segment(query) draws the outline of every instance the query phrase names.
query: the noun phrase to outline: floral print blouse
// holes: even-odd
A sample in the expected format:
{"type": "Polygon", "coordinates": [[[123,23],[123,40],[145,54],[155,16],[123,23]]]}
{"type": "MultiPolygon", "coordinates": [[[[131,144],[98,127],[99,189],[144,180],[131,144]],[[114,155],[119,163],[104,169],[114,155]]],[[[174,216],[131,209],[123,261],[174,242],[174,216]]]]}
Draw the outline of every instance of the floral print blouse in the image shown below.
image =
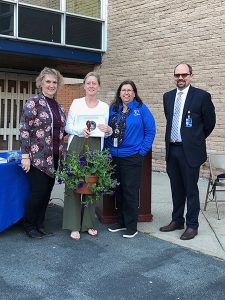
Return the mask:
{"type": "MultiPolygon", "coordinates": [[[[20,133],[20,141],[22,154],[29,154],[31,161],[32,165],[48,175],[54,178],[54,171],[53,148],[53,118],[51,110],[43,94],[39,94],[35,96],[30,98],[29,98],[25,105],[21,116],[19,129],[20,133]]],[[[59,112],[61,119],[61,123],[59,141],[59,162],[63,155],[63,149],[64,131],[66,123],[66,116],[63,108],[59,103],[58,106],[59,112]]]]}

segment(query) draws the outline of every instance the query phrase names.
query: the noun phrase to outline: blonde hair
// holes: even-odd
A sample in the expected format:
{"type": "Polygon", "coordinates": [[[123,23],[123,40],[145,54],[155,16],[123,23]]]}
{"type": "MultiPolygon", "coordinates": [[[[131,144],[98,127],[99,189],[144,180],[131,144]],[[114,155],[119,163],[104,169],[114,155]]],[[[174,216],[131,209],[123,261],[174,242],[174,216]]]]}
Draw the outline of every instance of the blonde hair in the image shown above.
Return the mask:
{"type": "Polygon", "coordinates": [[[95,72],[89,72],[85,77],[83,81],[83,83],[84,85],[88,77],[92,76],[96,77],[97,80],[100,87],[101,82],[100,84],[100,76],[95,72]]]}
{"type": "Polygon", "coordinates": [[[52,75],[56,77],[57,79],[58,87],[62,87],[64,84],[63,76],[60,73],[60,72],[55,69],[51,68],[45,67],[40,73],[36,79],[36,86],[38,90],[41,90],[42,83],[45,76],[48,75],[52,75]]]}

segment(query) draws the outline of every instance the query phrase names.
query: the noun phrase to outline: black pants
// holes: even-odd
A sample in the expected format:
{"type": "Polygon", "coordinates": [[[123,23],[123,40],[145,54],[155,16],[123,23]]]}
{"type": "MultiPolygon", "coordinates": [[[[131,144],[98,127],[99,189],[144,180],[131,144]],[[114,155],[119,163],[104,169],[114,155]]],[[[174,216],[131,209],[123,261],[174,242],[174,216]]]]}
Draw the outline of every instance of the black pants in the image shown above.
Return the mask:
{"type": "MultiPolygon", "coordinates": [[[[27,174],[31,185],[31,193],[27,201],[26,206],[24,218],[24,227],[25,231],[30,231],[30,230],[42,227],[44,222],[46,210],[48,205],[53,187],[54,186],[55,178],[49,176],[35,167],[31,166],[30,170],[27,174]]],[[[54,156],[54,160],[55,170],[58,166],[58,155],[54,156]]]]}
{"type": "Polygon", "coordinates": [[[133,231],[137,231],[138,212],[139,198],[139,194],[141,178],[143,158],[140,154],[136,154],[131,156],[125,157],[113,157],[113,162],[116,166],[116,175],[117,179],[121,184],[117,187],[116,194],[116,200],[118,208],[118,216],[119,222],[121,226],[133,231]]]}
{"type": "Polygon", "coordinates": [[[197,229],[199,225],[198,220],[199,213],[200,209],[199,192],[197,183],[199,178],[199,171],[200,167],[190,167],[186,160],[183,149],[182,145],[178,146],[174,145],[171,145],[169,151],[169,158],[167,162],[167,172],[169,176],[171,185],[172,196],[173,202],[173,207],[172,220],[179,224],[184,224],[185,220],[183,215],[184,215],[185,204],[187,199],[187,204],[186,223],[187,227],[197,229]]]}

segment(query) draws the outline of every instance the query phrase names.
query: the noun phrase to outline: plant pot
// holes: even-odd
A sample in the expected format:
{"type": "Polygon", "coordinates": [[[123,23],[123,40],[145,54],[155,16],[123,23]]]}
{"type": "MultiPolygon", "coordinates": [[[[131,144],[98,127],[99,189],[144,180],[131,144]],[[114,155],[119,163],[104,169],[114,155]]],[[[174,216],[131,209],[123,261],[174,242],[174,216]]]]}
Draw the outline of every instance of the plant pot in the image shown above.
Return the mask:
{"type": "Polygon", "coordinates": [[[94,175],[90,175],[88,178],[88,182],[86,184],[85,180],[82,187],[75,190],[76,193],[82,194],[86,194],[88,195],[93,194],[93,192],[90,188],[93,184],[97,183],[98,179],[98,176],[94,175]]]}

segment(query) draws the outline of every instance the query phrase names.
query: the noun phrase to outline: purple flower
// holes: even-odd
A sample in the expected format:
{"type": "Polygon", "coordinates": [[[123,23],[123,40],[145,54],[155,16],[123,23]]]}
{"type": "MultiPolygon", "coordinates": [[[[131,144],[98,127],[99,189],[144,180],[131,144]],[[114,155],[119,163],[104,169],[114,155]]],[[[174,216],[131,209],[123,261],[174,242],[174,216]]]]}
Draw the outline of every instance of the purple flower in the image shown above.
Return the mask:
{"type": "Polygon", "coordinates": [[[66,165],[63,167],[63,171],[69,171],[70,169],[68,165],[66,165]]]}
{"type": "Polygon", "coordinates": [[[108,157],[109,158],[107,159],[112,160],[112,156],[109,152],[108,157]]]}
{"type": "Polygon", "coordinates": [[[81,165],[85,165],[86,164],[86,160],[85,156],[82,156],[80,159],[80,163],[81,165]]]}
{"type": "Polygon", "coordinates": [[[77,185],[77,187],[78,189],[83,187],[84,183],[85,182],[79,182],[77,185]]]}
{"type": "Polygon", "coordinates": [[[69,177],[73,177],[75,175],[71,172],[67,172],[67,176],[69,177]]]}
{"type": "Polygon", "coordinates": [[[83,204],[84,209],[85,208],[88,208],[88,204],[83,204]]]}
{"type": "Polygon", "coordinates": [[[60,178],[58,178],[58,183],[61,184],[63,183],[63,180],[60,178]]]}

